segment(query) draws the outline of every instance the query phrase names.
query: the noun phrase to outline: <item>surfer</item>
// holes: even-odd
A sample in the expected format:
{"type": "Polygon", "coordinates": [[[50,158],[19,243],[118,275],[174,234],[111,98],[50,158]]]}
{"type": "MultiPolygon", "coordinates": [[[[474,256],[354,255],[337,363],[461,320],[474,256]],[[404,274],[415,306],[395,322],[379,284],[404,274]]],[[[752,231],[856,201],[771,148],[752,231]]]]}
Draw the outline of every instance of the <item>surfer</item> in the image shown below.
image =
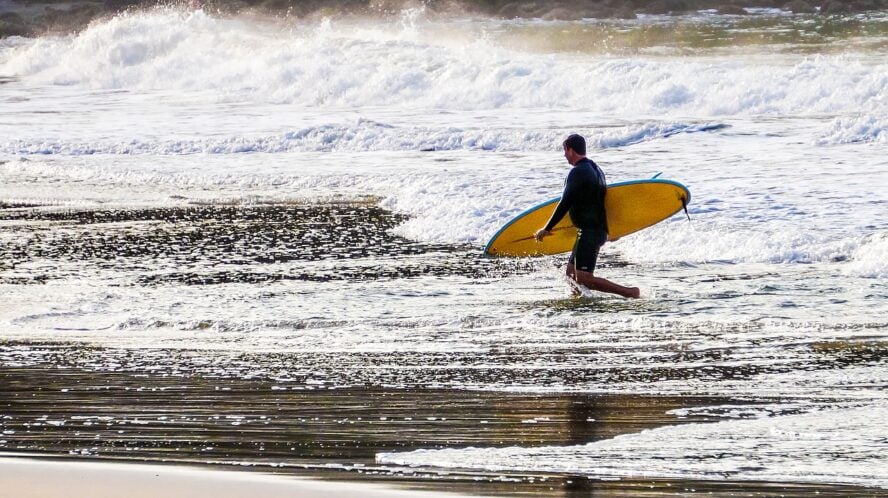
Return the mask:
{"type": "Polygon", "coordinates": [[[572,220],[579,232],[567,265],[566,274],[571,280],[590,289],[602,292],[617,294],[629,298],[639,298],[640,290],[636,287],[625,287],[605,279],[593,275],[600,249],[607,240],[608,232],[604,201],[607,187],[605,175],[595,163],[586,157],[586,140],[578,134],[571,134],[563,143],[564,156],[572,168],[566,179],[563,195],[547,224],[535,233],[536,240],[540,241],[551,233],[556,224],[569,212],[572,220]]]}

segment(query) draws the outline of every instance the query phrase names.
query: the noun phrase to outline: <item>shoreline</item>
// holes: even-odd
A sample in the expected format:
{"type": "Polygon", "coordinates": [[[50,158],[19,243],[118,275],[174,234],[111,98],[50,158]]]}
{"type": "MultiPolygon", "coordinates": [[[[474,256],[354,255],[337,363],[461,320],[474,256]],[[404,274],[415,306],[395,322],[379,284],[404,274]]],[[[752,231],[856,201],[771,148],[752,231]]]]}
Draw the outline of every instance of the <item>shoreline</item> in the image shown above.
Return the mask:
{"type": "MultiPolygon", "coordinates": [[[[638,478],[599,478],[579,476],[534,476],[538,481],[535,486],[496,487],[469,477],[435,480],[394,479],[390,476],[359,476],[352,472],[314,470],[294,473],[281,468],[225,465],[197,462],[172,462],[93,458],[51,454],[23,453],[0,451],[0,489],[12,491],[16,498],[149,498],[186,496],[190,498],[242,498],[246,496],[260,496],[264,498],[413,498],[459,498],[484,497],[510,498],[524,496],[575,498],[594,496],[601,498],[660,498],[664,496],[780,496],[786,498],[801,498],[814,495],[829,498],[852,496],[860,498],[879,498],[888,496],[888,490],[882,488],[823,483],[729,480],[705,480],[638,478]]],[[[443,470],[440,475],[447,476],[451,473],[443,470]]]]}
{"type": "MultiPolygon", "coordinates": [[[[101,496],[75,478],[83,467],[103,481],[147,466],[148,470],[186,467],[211,474],[171,474],[169,486],[195,487],[198,498],[208,477],[269,481],[270,489],[261,496],[284,496],[276,493],[315,492],[300,479],[334,483],[320,489],[346,497],[359,496],[348,490],[380,489],[387,497],[392,489],[406,489],[404,496],[424,496],[419,491],[457,496],[620,497],[657,497],[694,492],[713,498],[742,495],[801,497],[887,496],[888,490],[863,486],[804,482],[732,480],[728,477],[679,479],[650,475],[607,477],[545,472],[510,472],[385,464],[377,461],[379,453],[443,448],[578,445],[670,425],[719,421],[703,412],[677,415],[676,410],[698,406],[731,407],[743,400],[733,398],[680,396],[511,393],[420,388],[391,388],[283,389],[277,383],[260,379],[211,378],[189,368],[190,376],[167,375],[163,373],[90,371],[53,362],[56,366],[0,367],[0,381],[9,387],[0,391],[0,405],[6,417],[0,420],[0,489],[28,488],[43,475],[55,475],[55,467],[66,473],[71,492],[39,488],[40,494],[15,494],[16,498],[58,496],[69,498],[129,495],[116,488],[101,496]]],[[[66,347],[66,357],[95,365],[97,357],[66,347]]],[[[5,362],[26,361],[7,348],[5,362]]],[[[136,478],[149,481],[149,477],[136,471],[136,478]]],[[[140,361],[154,362],[141,353],[140,361]]],[[[768,404],[767,398],[751,402],[768,404]]]]}
{"type": "Polygon", "coordinates": [[[330,481],[304,477],[276,475],[268,473],[227,469],[211,469],[193,465],[99,461],[87,459],[71,459],[60,457],[13,456],[15,453],[0,453],[0,488],[19,498],[53,498],[63,496],[67,498],[113,498],[124,496],[131,498],[145,498],[163,496],[187,496],[193,498],[238,498],[246,496],[259,496],[270,498],[298,496],[302,498],[326,498],[330,496],[372,498],[460,498],[463,494],[402,489],[382,483],[330,481]]]}

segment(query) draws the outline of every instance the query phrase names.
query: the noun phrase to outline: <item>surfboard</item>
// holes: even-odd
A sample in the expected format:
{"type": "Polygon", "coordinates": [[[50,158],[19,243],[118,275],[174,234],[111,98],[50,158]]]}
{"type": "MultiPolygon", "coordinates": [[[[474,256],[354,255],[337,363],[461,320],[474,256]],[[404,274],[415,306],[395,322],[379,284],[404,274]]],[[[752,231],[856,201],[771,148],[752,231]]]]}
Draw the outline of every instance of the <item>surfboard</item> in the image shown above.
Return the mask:
{"type": "MultiPolygon", "coordinates": [[[[675,181],[655,178],[616,183],[608,185],[605,201],[609,232],[609,240],[613,241],[658,223],[676,214],[690,203],[691,195],[687,187],[675,181]]],[[[491,239],[484,251],[485,255],[501,257],[519,257],[558,254],[571,251],[576,239],[577,231],[568,213],[554,228],[551,235],[538,242],[534,238],[535,232],[546,224],[557,206],[560,197],[546,201],[523,212],[503,226],[491,239]]]]}

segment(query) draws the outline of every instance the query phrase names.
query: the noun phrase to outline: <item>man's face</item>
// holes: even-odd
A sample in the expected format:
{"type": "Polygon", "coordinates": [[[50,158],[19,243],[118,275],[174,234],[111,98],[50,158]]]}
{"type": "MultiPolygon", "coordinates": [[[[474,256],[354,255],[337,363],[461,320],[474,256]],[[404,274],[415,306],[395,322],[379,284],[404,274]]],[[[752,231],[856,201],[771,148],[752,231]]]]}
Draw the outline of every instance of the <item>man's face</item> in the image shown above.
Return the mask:
{"type": "Polygon", "coordinates": [[[574,165],[578,156],[578,154],[570,148],[566,146],[563,146],[564,156],[569,164],[574,165]]]}

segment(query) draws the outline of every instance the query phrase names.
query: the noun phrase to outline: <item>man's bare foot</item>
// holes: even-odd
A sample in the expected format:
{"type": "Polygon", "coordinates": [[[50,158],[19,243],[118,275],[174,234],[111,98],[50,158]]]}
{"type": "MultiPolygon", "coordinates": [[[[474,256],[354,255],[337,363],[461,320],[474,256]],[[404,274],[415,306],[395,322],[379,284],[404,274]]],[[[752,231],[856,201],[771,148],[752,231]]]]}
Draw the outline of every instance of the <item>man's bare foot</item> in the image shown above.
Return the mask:
{"type": "Polygon", "coordinates": [[[640,288],[636,287],[631,287],[633,288],[630,288],[626,295],[627,298],[631,298],[636,299],[640,298],[640,288]]]}

